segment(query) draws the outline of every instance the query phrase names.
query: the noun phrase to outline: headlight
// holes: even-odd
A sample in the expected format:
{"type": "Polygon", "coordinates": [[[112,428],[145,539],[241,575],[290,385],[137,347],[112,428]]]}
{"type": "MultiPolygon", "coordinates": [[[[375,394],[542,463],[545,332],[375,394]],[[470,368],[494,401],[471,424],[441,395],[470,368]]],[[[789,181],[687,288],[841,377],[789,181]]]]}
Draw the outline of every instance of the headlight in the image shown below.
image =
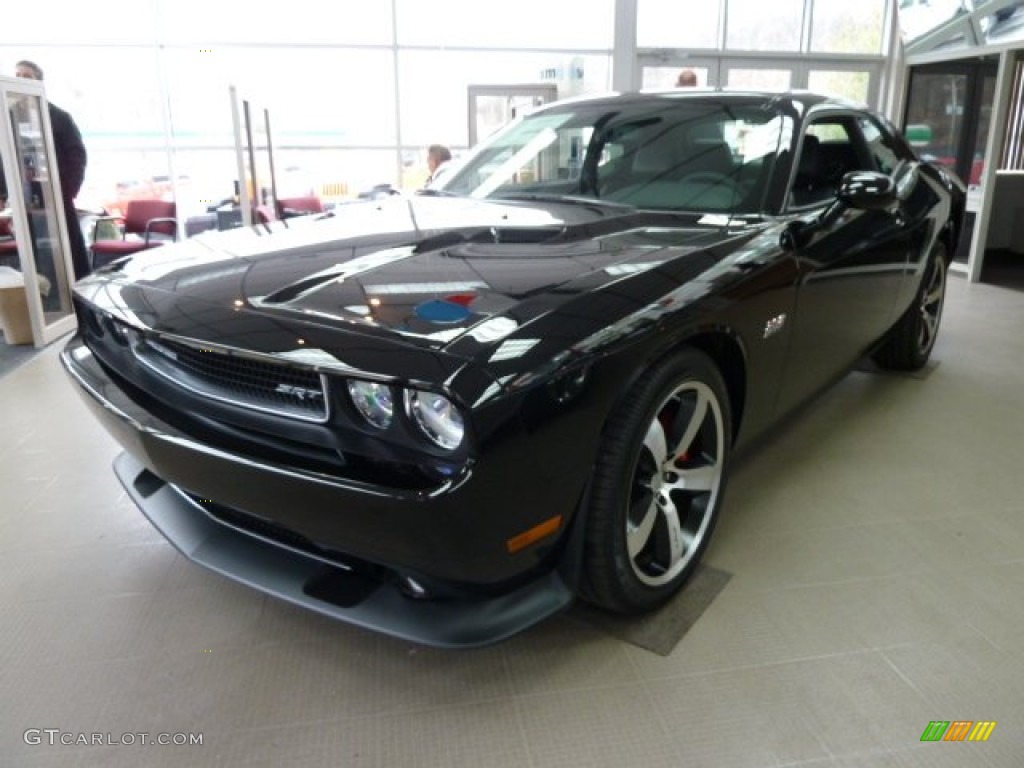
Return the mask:
{"type": "Polygon", "coordinates": [[[461,444],[465,432],[463,419],[457,408],[445,397],[437,393],[418,391],[406,391],[407,409],[413,421],[427,438],[440,447],[452,451],[461,444]]]}
{"type": "Polygon", "coordinates": [[[354,380],[349,380],[347,384],[350,397],[356,409],[369,424],[380,429],[386,429],[391,423],[393,416],[393,401],[390,386],[380,383],[354,380]]]}

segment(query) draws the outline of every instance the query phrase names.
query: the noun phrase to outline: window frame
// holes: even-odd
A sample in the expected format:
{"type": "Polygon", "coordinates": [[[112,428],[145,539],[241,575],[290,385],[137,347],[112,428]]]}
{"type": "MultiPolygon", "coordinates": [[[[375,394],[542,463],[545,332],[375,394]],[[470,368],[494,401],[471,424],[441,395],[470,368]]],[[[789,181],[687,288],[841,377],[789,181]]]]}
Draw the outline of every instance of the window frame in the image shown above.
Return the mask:
{"type": "Polygon", "coordinates": [[[866,170],[877,171],[874,158],[870,151],[859,124],[859,118],[868,114],[864,111],[827,108],[811,111],[802,123],[800,134],[794,145],[793,160],[786,189],[783,209],[785,213],[800,215],[829,206],[835,200],[834,196],[829,198],[801,205],[794,204],[793,193],[797,180],[805,139],[810,129],[817,124],[826,123],[839,123],[844,124],[859,167],[846,170],[866,170]]]}

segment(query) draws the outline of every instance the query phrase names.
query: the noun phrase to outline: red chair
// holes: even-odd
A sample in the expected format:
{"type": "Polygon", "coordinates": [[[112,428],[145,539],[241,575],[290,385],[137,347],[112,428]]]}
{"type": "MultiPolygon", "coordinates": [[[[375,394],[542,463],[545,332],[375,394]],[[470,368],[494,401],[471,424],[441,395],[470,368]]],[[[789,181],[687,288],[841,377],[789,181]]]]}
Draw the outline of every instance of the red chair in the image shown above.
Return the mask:
{"type": "Polygon", "coordinates": [[[177,232],[176,203],[158,200],[134,200],[128,202],[123,217],[101,217],[96,223],[92,248],[92,265],[94,269],[119,258],[175,241],[177,232]],[[101,223],[116,221],[121,227],[122,235],[121,239],[94,239],[101,223]]]}
{"type": "Polygon", "coordinates": [[[267,225],[278,219],[276,213],[272,207],[268,205],[258,205],[253,208],[253,223],[267,225]]]}
{"type": "Polygon", "coordinates": [[[10,218],[4,216],[0,218],[0,266],[8,266],[16,269],[20,269],[20,264],[17,243],[14,237],[13,229],[10,218]]]}
{"type": "Polygon", "coordinates": [[[311,196],[306,196],[278,199],[277,204],[280,219],[285,219],[315,213],[323,213],[325,209],[319,197],[311,196]]]}

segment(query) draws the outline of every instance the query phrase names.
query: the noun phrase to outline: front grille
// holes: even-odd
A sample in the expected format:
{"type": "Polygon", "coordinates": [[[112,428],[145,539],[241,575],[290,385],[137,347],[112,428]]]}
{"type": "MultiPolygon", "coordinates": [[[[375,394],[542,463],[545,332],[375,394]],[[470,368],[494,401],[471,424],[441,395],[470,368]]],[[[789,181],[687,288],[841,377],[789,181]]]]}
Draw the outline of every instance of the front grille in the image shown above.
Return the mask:
{"type": "Polygon", "coordinates": [[[223,351],[193,346],[168,339],[138,335],[132,348],[137,359],[151,370],[177,385],[205,397],[265,412],[316,422],[325,422],[328,417],[326,382],[321,374],[277,363],[263,361],[223,351]]]}

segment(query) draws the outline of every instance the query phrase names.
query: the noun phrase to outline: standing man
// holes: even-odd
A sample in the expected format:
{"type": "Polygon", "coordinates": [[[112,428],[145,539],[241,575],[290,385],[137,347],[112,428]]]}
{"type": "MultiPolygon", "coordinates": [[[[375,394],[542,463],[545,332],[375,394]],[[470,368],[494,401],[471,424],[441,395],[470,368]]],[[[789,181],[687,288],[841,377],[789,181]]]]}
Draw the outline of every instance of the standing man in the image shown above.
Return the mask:
{"type": "MultiPolygon", "coordinates": [[[[87,160],[87,155],[80,131],[69,113],[48,102],[50,120],[64,209],[75,279],[80,279],[91,271],[85,242],[78,219],[74,201],[82,187],[87,160]]],[[[43,70],[32,61],[23,60],[16,63],[15,72],[16,77],[43,81],[43,70]]]]}
{"type": "Polygon", "coordinates": [[[426,183],[428,186],[439,179],[448,170],[452,157],[450,150],[444,145],[436,144],[428,146],[427,163],[429,174],[426,183]]]}

